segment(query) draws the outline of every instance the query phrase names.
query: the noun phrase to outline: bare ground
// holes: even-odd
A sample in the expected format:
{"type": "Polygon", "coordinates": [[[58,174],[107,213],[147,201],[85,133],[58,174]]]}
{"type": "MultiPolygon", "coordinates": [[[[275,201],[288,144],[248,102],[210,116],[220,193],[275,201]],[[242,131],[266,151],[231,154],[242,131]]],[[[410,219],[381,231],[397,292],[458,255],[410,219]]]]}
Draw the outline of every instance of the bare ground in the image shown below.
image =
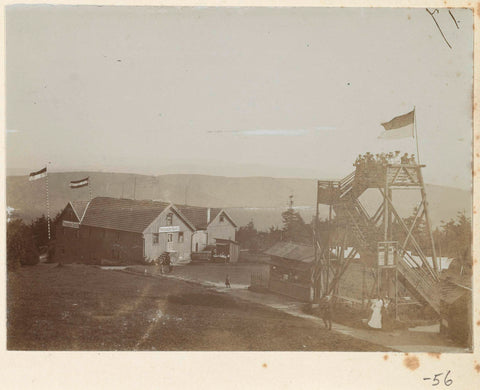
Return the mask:
{"type": "Polygon", "coordinates": [[[134,275],[120,271],[102,270],[93,266],[41,264],[33,267],[25,267],[14,273],[8,273],[7,346],[9,350],[250,350],[380,351],[385,351],[385,347],[326,330],[315,323],[199,286],[195,284],[166,278],[134,275]]]}

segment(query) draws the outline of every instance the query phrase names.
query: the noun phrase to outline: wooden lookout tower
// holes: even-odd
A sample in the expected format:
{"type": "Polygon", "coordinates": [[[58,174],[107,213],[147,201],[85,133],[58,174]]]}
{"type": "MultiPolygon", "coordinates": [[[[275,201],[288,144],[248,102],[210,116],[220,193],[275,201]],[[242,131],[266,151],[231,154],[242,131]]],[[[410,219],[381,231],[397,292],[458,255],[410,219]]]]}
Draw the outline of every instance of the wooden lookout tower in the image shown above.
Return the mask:
{"type": "Polygon", "coordinates": [[[356,170],[339,181],[317,181],[316,227],[314,236],[315,246],[315,266],[312,275],[314,302],[323,296],[336,293],[339,281],[353,259],[358,255],[365,268],[370,270],[374,280],[374,285],[367,288],[363,285],[362,300],[387,295],[397,301],[399,280],[418,301],[431,307],[438,313],[440,309],[438,289],[438,268],[422,171],[423,165],[408,163],[397,164],[367,160],[356,163],[356,170]],[[398,211],[398,202],[402,201],[401,191],[419,191],[421,200],[415,209],[415,213],[409,227],[398,211]],[[368,189],[377,189],[381,195],[381,201],[377,204],[375,212],[369,214],[359,198],[368,189]],[[329,205],[329,217],[321,232],[318,216],[320,204],[329,205]],[[416,236],[416,227],[422,223],[429,235],[427,241],[416,236]]]}

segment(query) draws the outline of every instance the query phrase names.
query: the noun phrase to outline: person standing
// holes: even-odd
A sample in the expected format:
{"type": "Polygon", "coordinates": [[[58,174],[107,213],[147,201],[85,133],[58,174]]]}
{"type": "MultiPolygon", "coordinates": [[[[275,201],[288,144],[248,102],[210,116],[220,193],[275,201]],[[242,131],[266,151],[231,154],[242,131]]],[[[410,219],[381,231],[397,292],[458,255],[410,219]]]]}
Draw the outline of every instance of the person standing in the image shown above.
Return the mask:
{"type": "Polygon", "coordinates": [[[327,329],[330,330],[332,329],[332,296],[330,295],[326,295],[328,296],[323,297],[321,301],[321,308],[322,318],[327,329]]]}
{"type": "Polygon", "coordinates": [[[371,307],[372,311],[372,314],[370,319],[368,323],[368,326],[374,329],[381,329],[382,327],[382,317],[381,313],[383,305],[383,303],[382,299],[378,298],[374,300],[373,301],[371,307]]]}
{"type": "Polygon", "coordinates": [[[231,288],[229,275],[227,273],[225,283],[226,288],[231,288]]]}
{"type": "Polygon", "coordinates": [[[170,254],[167,252],[166,251],[165,261],[167,268],[169,274],[172,270],[170,254]]]}

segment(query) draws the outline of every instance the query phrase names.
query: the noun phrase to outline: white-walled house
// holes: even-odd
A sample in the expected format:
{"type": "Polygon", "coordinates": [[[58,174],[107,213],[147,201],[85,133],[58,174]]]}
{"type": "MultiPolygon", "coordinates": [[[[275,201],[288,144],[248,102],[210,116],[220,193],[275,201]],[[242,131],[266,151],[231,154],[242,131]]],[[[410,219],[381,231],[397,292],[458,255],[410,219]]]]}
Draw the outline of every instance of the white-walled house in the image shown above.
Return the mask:
{"type": "Polygon", "coordinates": [[[216,243],[216,239],[222,239],[235,241],[237,225],[224,209],[218,208],[209,208],[185,205],[175,205],[178,210],[196,227],[192,237],[192,244],[191,251],[195,252],[203,250],[208,245],[213,245],[216,243]]]}

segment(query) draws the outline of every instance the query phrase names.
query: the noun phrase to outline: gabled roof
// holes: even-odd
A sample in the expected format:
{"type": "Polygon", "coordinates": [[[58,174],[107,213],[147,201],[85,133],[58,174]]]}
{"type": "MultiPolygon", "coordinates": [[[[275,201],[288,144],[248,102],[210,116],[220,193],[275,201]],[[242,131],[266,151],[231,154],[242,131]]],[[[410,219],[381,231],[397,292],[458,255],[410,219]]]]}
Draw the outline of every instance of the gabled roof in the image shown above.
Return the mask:
{"type": "Polygon", "coordinates": [[[85,211],[89,203],[89,201],[71,201],[69,202],[77,217],[79,222],[81,222],[83,217],[85,213],[85,211]]]}
{"type": "Polygon", "coordinates": [[[118,230],[141,233],[167,208],[172,204],[164,202],[144,200],[121,199],[105,197],[96,197],[90,201],[82,221],[82,225],[118,230]]]}
{"type": "Polygon", "coordinates": [[[299,261],[307,263],[311,263],[314,259],[315,255],[313,246],[301,244],[290,242],[278,242],[263,253],[271,256],[278,257],[285,259],[299,261]]]}
{"type": "MultiPolygon", "coordinates": [[[[204,207],[184,205],[175,205],[176,208],[195,226],[196,230],[205,230],[208,225],[208,208],[204,207]]],[[[210,222],[214,220],[215,218],[222,210],[221,208],[210,208],[210,222]]]]}

